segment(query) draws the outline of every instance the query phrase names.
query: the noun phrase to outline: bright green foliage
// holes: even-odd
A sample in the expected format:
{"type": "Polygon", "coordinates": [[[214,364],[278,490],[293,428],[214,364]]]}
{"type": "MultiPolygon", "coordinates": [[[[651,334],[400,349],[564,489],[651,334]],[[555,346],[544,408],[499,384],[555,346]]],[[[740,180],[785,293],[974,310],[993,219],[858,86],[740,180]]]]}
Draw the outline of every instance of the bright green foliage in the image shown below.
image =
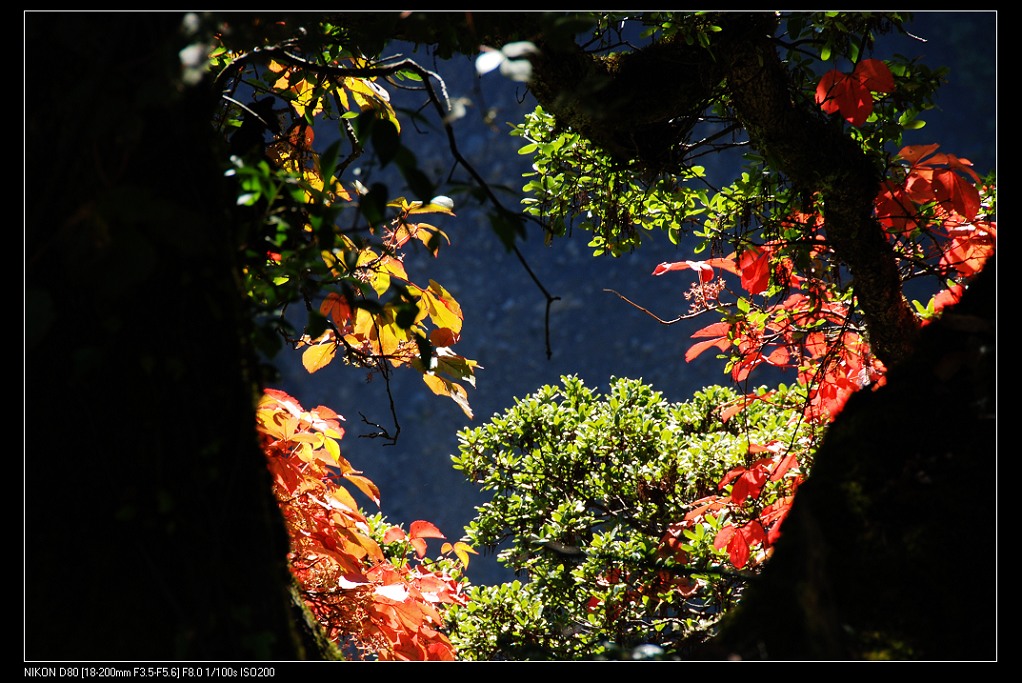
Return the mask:
{"type": "Polygon", "coordinates": [[[563,236],[569,227],[566,217],[581,217],[577,226],[594,234],[589,246],[594,248],[594,256],[606,253],[618,256],[639,246],[642,232],[656,230],[667,231],[673,241],[677,242],[683,219],[692,220],[706,201],[706,189],[682,184],[686,181],[703,177],[704,169],[698,165],[680,169],[678,175],[670,174],[651,180],[610,160],[608,156],[579,134],[559,129],[553,116],[537,106],[511,133],[530,141],[518,153],[535,155],[532,172],[525,174],[530,179],[522,189],[528,197],[522,201],[527,214],[548,218],[551,235],[563,236]]]}
{"type": "Polygon", "coordinates": [[[453,457],[455,468],[494,495],[466,530],[473,546],[503,547],[498,558],[522,577],[522,582],[471,589],[469,604],[448,614],[452,641],[463,659],[567,659],[609,657],[614,650],[654,643],[670,653],[708,637],[722,612],[737,600],[748,574],[726,569],[727,553],[714,547],[714,539],[730,512],[724,511],[688,525],[683,520],[692,503],[715,492],[725,473],[758,457],[750,454],[750,445],[772,442],[792,443],[800,436],[796,411],[784,409],[785,391],[755,402],[738,416],[722,423],[722,412],[742,399],[728,387],[708,387],[684,403],[671,403],[642,380],[614,379],[603,396],[570,375],[558,386],[545,386],[486,424],[460,433],[459,455],[453,457]]]}

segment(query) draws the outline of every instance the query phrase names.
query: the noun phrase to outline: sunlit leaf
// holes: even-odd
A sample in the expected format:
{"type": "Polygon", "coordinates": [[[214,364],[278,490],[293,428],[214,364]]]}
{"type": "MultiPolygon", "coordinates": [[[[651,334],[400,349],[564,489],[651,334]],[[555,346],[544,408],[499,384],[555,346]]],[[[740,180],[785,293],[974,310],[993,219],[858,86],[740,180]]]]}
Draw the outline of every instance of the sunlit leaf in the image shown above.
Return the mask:
{"type": "Polygon", "coordinates": [[[407,599],[408,595],[407,588],[401,584],[393,584],[385,586],[377,586],[374,591],[375,595],[400,603],[407,599]]]}
{"type": "Polygon", "coordinates": [[[309,373],[313,373],[321,369],[330,363],[334,358],[336,354],[337,346],[332,340],[322,343],[310,346],[302,353],[302,364],[309,373]]]}
{"type": "Polygon", "coordinates": [[[430,522],[422,520],[417,520],[410,525],[409,530],[409,535],[414,538],[445,538],[438,528],[430,522]]]}
{"type": "Polygon", "coordinates": [[[379,488],[369,479],[361,475],[347,474],[344,478],[353,484],[368,497],[378,506],[380,505],[381,494],[379,488]]]}

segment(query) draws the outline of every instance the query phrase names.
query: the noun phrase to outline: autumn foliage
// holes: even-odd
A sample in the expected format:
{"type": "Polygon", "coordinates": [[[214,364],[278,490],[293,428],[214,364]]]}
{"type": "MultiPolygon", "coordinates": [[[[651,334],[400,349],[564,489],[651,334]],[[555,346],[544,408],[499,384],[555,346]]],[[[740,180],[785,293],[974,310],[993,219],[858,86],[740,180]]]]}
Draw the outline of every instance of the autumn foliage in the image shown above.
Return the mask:
{"type": "MultiPolygon", "coordinates": [[[[377,66],[325,41],[314,57],[272,47],[251,53],[218,51],[213,58],[234,88],[273,93],[279,99],[262,144],[252,156],[233,155],[229,172],[239,183],[238,204],[262,211],[242,276],[250,298],[274,313],[300,301],[308,315],[302,328],[285,336],[311,374],[340,362],[384,375],[397,367],[419,372],[430,392],[452,399],[470,419],[473,415],[466,387],[474,386],[477,363],[456,353],[464,321],[460,304],[442,284],[410,275],[413,249],[435,258],[450,241],[435,219],[456,215],[449,196],[392,197],[343,178],[343,170],[371,144],[384,166],[399,157],[401,123],[382,83],[413,81],[447,126],[451,116],[429,83],[436,75],[410,64],[377,66]],[[317,149],[313,123],[335,120],[348,138],[317,149]],[[343,158],[341,141],[350,144],[351,154],[343,158]]],[[[716,559],[739,569],[753,568],[770,556],[822,435],[853,393],[884,386],[886,369],[871,349],[862,310],[828,239],[826,197],[808,192],[757,215],[759,226],[743,212],[740,234],[724,250],[725,229],[703,235],[713,246],[713,257],[659,263],[653,276],[693,270],[694,280],[686,293],[691,316],[713,314],[718,318],[694,332],[686,363],[715,351],[741,395],[716,408],[715,419],[733,425],[756,403],[788,411],[797,398],[792,440],[744,443],[745,462],[728,470],[711,493],[694,500],[656,532],[658,558],[686,564],[685,539],[713,537],[716,559]],[[794,391],[754,390],[750,380],[766,371],[793,378],[794,391]]],[[[456,658],[444,629],[444,607],[467,604],[462,573],[472,549],[464,543],[442,543],[440,560],[427,560],[430,540],[445,538],[431,523],[419,520],[405,530],[364,514],[355,493],[380,506],[380,490],[341,455],[342,417],[323,406],[308,411],[286,393],[269,389],[258,404],[258,431],[291,540],[290,567],[303,603],[330,640],[350,656],[415,660],[456,658]]],[[[873,203],[873,221],[886,237],[905,283],[923,271],[939,283],[915,309],[922,326],[955,301],[996,249],[991,187],[985,186],[969,160],[939,150],[939,145],[903,145],[897,154],[873,150],[886,166],[873,203]]],[[[564,168],[599,155],[578,134],[537,113],[528,132],[547,126],[521,153],[537,153],[536,179],[524,188],[544,197],[527,205],[526,214],[609,194],[615,229],[634,230],[623,201],[664,203],[649,213],[662,218],[683,210],[669,203],[686,195],[691,215],[710,214],[717,199],[673,186],[669,192],[624,192],[625,183],[604,182],[597,164],[573,181],[564,168]]],[[[898,81],[883,60],[862,58],[849,73],[834,69],[807,83],[806,95],[835,126],[852,126],[851,137],[876,122],[883,99],[898,93],[898,81]]],[[[648,601],[663,593],[689,599],[698,580],[662,569],[642,576],[614,568],[601,575],[605,586],[630,585],[614,598],[622,603],[648,601]]],[[[590,246],[616,254],[635,240],[617,235],[595,237],[590,246]]],[[[226,111],[224,131],[251,115],[250,107],[226,111]]],[[[417,168],[403,167],[405,178],[430,190],[417,168]]],[[[588,609],[617,609],[602,598],[590,601],[588,609]]],[[[740,187],[737,205],[756,194],[740,187]]]]}
{"type": "MultiPolygon", "coordinates": [[[[696,342],[685,352],[688,363],[711,349],[717,349],[735,383],[744,384],[755,369],[765,367],[794,372],[805,396],[801,420],[822,428],[832,421],[855,391],[883,386],[885,367],[873,354],[858,322],[854,301],[847,298],[821,265],[828,260],[825,213],[794,212],[781,222],[801,226],[809,243],[807,272],[800,272],[780,240],[750,245],[728,257],[658,264],[652,275],[684,270],[695,270],[698,279],[692,286],[696,312],[721,310],[723,318],[692,333],[696,342]],[[720,297],[730,290],[724,275],[737,276],[739,288],[733,292],[733,305],[720,297]]],[[[982,213],[984,193],[989,193],[967,159],[939,152],[937,144],[901,148],[875,200],[875,220],[882,227],[896,253],[906,263],[933,262],[944,283],[925,306],[917,303],[921,326],[958,300],[966,284],[995,252],[996,224],[982,213]]],[[[728,514],[730,521],[716,534],[715,547],[726,548],[732,565],[740,570],[752,561],[767,557],[811,462],[813,443],[749,444],[750,458],[761,455],[748,465],[733,469],[719,483],[720,493],[695,501],[679,527],[700,523],[707,514],[728,514]],[[760,498],[767,484],[773,482],[769,498],[760,498]]],[[[863,125],[873,110],[873,93],[892,93],[895,81],[882,60],[862,60],[850,76],[832,69],[819,81],[816,98],[824,112],[839,115],[854,127],[863,125]]],[[[744,400],[723,410],[722,418],[728,420],[753,401],[769,400],[769,394],[749,393],[744,400]]]]}
{"type": "MultiPolygon", "coordinates": [[[[326,635],[349,656],[387,660],[451,660],[455,655],[444,632],[441,609],[444,604],[462,604],[465,600],[459,575],[425,562],[428,540],[445,538],[431,522],[414,521],[407,532],[398,526],[371,524],[352,494],[357,490],[379,506],[380,490],[342,457],[338,443],[344,434],[340,416],[322,405],[308,412],[290,396],[278,390],[266,390],[257,411],[259,437],[273,480],[273,488],[292,541],[288,561],[301,598],[326,635]]],[[[462,567],[468,565],[470,549],[463,543],[444,543],[440,552],[456,555],[462,567]]]]}

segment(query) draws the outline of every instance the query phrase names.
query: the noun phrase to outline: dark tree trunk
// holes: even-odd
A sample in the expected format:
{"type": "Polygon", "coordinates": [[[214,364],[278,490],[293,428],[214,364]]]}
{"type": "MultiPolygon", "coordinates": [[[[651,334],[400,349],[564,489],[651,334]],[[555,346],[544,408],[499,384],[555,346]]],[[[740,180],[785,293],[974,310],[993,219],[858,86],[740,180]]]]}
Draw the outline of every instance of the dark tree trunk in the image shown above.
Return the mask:
{"type": "Polygon", "coordinates": [[[992,259],[959,305],[922,331],[917,349],[909,359],[889,372],[886,386],[854,395],[831,427],[817,456],[811,478],[800,488],[775,553],[724,628],[710,655],[761,659],[836,659],[883,658],[945,660],[992,660],[997,657],[996,416],[996,280],[992,259]]]}
{"type": "Polygon", "coordinates": [[[257,389],[234,261],[231,228],[215,157],[208,89],[181,86],[178,51],[186,45],[179,14],[31,14],[26,14],[26,160],[25,657],[34,660],[294,659],[301,654],[293,635],[288,603],[287,542],[253,427],[257,389]]]}

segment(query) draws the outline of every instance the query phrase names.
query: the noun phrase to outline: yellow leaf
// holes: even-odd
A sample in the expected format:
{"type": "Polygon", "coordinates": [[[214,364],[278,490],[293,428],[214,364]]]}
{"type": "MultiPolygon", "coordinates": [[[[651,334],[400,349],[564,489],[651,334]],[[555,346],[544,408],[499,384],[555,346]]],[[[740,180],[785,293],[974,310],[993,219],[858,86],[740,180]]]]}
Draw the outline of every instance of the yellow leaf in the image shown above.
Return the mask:
{"type": "Polygon", "coordinates": [[[341,85],[350,92],[357,105],[364,111],[374,111],[380,119],[390,120],[400,133],[400,123],[389,101],[389,94],[370,79],[350,78],[344,78],[341,85]]]}
{"type": "Polygon", "coordinates": [[[333,459],[335,463],[339,461],[340,457],[340,448],[336,440],[325,436],[323,446],[333,459]]]}
{"type": "Polygon", "coordinates": [[[302,353],[302,362],[304,367],[310,374],[316,372],[330,363],[333,359],[336,353],[337,346],[333,341],[310,346],[302,353]]]}
{"type": "Polygon", "coordinates": [[[291,86],[291,91],[295,93],[295,97],[291,101],[291,105],[295,110],[299,117],[305,117],[307,110],[311,110],[311,116],[314,117],[323,111],[323,106],[321,102],[321,98],[316,94],[316,86],[303,78],[291,86]]]}
{"type": "Polygon", "coordinates": [[[462,562],[467,569],[469,562],[469,553],[473,554],[477,554],[479,553],[466,543],[460,541],[454,544],[454,551],[456,555],[462,562]]]}
{"type": "Polygon", "coordinates": [[[440,229],[426,223],[409,223],[402,220],[394,231],[394,242],[397,247],[401,247],[410,239],[414,237],[430,250],[434,257],[438,255],[441,237],[450,245],[450,238],[440,229]]]}
{"type": "Polygon", "coordinates": [[[473,414],[468,399],[466,390],[458,384],[446,379],[431,373],[423,374],[423,380],[427,385],[436,395],[449,396],[459,406],[469,419],[473,419],[473,414]]]}
{"type": "Polygon", "coordinates": [[[407,276],[402,263],[396,259],[386,255],[380,256],[370,249],[365,249],[359,254],[357,265],[368,277],[370,284],[378,296],[382,296],[388,291],[392,274],[406,280],[407,276]]]}
{"type": "Polygon", "coordinates": [[[453,201],[448,197],[440,195],[434,198],[427,203],[417,200],[409,202],[405,197],[399,197],[387,203],[387,207],[397,208],[409,215],[413,214],[432,213],[443,213],[448,215],[455,216],[453,209],[453,201]]]}
{"type": "Polygon", "coordinates": [[[407,273],[401,260],[388,256],[384,256],[381,260],[380,265],[394,277],[407,281],[407,273]]]}
{"type": "Polygon", "coordinates": [[[346,488],[338,486],[330,491],[329,495],[331,499],[330,503],[333,505],[340,505],[349,510],[359,512],[359,507],[352,495],[348,492],[346,488]]]}
{"type": "Polygon", "coordinates": [[[434,350],[434,363],[432,370],[436,373],[443,373],[451,377],[468,382],[471,386],[475,386],[474,368],[478,366],[477,362],[456,354],[446,347],[439,347],[434,350]]]}
{"type": "Polygon", "coordinates": [[[295,455],[304,462],[310,463],[316,460],[315,450],[307,443],[303,443],[299,442],[294,452],[295,455]]]}
{"type": "Polygon", "coordinates": [[[455,336],[461,332],[463,318],[460,306],[454,298],[440,285],[431,278],[428,290],[422,290],[415,287],[409,287],[410,292],[418,292],[420,299],[420,308],[427,312],[431,320],[438,328],[449,329],[455,336]]]}
{"type": "Polygon", "coordinates": [[[384,555],[378,544],[371,538],[363,534],[357,532],[351,531],[351,533],[366,550],[371,558],[382,563],[385,559],[384,555]]]}

